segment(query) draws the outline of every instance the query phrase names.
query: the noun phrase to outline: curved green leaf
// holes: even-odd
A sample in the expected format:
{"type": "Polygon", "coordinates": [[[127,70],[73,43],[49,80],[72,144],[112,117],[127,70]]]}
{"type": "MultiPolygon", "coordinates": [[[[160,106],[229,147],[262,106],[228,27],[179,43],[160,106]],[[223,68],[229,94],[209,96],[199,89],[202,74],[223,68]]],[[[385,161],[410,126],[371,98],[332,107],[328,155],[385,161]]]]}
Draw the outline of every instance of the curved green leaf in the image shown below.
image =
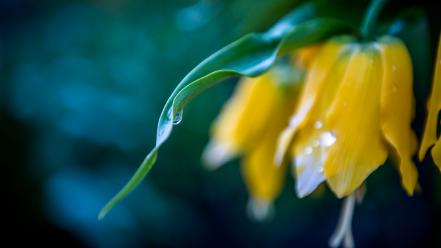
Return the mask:
{"type": "Polygon", "coordinates": [[[187,103],[194,97],[208,88],[220,81],[233,76],[243,76],[252,77],[257,76],[267,71],[274,63],[277,57],[285,54],[291,50],[303,47],[312,44],[317,43],[335,34],[354,30],[348,24],[338,20],[329,18],[319,18],[306,21],[296,25],[292,21],[284,19],[276,25],[266,33],[256,34],[257,33],[247,35],[210,56],[191,71],[177,86],[167,101],[160,116],[157,129],[156,145],[148,155],[130,180],[118,194],[113,198],[109,202],[101,211],[98,218],[101,219],[107,214],[110,209],[134,189],[142,180],[147,174],[152,167],[156,159],[159,148],[170,135],[174,124],[178,123],[182,117],[181,112],[187,103]]]}

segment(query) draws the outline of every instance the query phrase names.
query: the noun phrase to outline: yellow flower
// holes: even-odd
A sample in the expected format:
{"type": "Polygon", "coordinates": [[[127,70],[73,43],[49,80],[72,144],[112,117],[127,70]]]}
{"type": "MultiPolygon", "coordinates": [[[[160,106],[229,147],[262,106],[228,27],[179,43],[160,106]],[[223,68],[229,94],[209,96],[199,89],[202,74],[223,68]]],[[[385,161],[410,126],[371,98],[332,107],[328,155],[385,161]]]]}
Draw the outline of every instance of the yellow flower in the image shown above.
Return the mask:
{"type": "Polygon", "coordinates": [[[317,45],[313,45],[294,51],[294,53],[292,57],[291,55],[291,60],[292,64],[296,65],[297,68],[306,69],[310,67],[312,62],[320,50],[321,46],[320,44],[315,44],[317,45]]]}
{"type": "Polygon", "coordinates": [[[420,161],[422,161],[428,149],[433,145],[431,152],[432,157],[435,163],[441,171],[441,139],[438,137],[437,139],[437,130],[439,125],[438,118],[438,114],[441,109],[441,34],[440,34],[438,47],[438,51],[435,63],[435,68],[432,86],[431,94],[429,100],[427,104],[427,109],[428,113],[424,132],[419,152],[419,157],[420,161]]]}
{"type": "Polygon", "coordinates": [[[211,168],[216,168],[233,158],[237,156],[243,156],[242,163],[242,172],[244,180],[250,194],[251,212],[256,218],[263,219],[270,211],[271,203],[281,190],[285,176],[286,166],[278,166],[273,162],[279,134],[287,124],[297,99],[300,86],[300,78],[286,77],[286,68],[281,69],[276,67],[269,72],[256,78],[245,78],[240,81],[233,96],[225,105],[220,115],[213,124],[211,139],[203,155],[204,163],[211,168]],[[289,78],[290,82],[286,82],[286,78],[289,78]]]}
{"type": "Polygon", "coordinates": [[[413,193],[417,180],[417,172],[412,160],[416,147],[416,140],[410,126],[413,116],[414,102],[412,92],[412,69],[410,57],[404,44],[398,39],[386,35],[373,42],[360,43],[347,36],[333,38],[323,46],[308,71],[300,101],[296,111],[290,121],[289,127],[284,130],[280,138],[276,159],[277,163],[292,158],[297,178],[296,185],[297,194],[301,197],[309,194],[321,183],[326,180],[329,186],[338,197],[348,196],[361,186],[367,176],[383,164],[390,153],[399,166],[403,186],[409,194],[413,193]]]}

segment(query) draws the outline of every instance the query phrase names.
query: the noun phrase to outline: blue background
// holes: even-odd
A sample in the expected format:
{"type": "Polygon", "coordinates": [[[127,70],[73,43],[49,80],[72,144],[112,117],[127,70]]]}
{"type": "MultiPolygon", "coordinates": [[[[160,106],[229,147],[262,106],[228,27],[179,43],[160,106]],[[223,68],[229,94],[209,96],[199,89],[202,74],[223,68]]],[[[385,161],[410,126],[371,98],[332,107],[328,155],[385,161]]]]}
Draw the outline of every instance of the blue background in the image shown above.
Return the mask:
{"type": "MultiPolygon", "coordinates": [[[[35,244],[95,247],[175,247],[179,246],[244,247],[325,247],[337,221],[341,202],[325,189],[302,200],[295,197],[292,176],[288,175],[283,195],[276,201],[276,214],[271,221],[260,223],[250,220],[246,213],[247,193],[241,179],[239,163],[235,161],[214,172],[205,170],[201,165],[200,155],[207,141],[210,124],[225,100],[231,95],[236,79],[229,80],[203,94],[192,102],[185,111],[184,121],[175,129],[173,135],[160,152],[157,163],[141,186],[100,222],[96,218],[101,207],[127,181],[154,143],[156,121],[168,95],[183,76],[205,57],[248,32],[263,30],[296,5],[298,1],[275,0],[271,1],[238,0],[212,1],[171,0],[143,1],[101,0],[89,1],[34,1],[2,0],[0,4],[0,158],[3,189],[2,204],[6,243],[10,239],[16,244],[31,242],[35,244]]],[[[401,188],[399,177],[392,165],[387,164],[372,174],[367,181],[367,193],[363,204],[356,207],[353,228],[357,247],[424,247],[441,245],[441,175],[428,158],[419,166],[422,192],[409,199],[401,188]]],[[[433,8],[428,2],[423,5],[434,24],[433,29],[440,26],[433,8]]],[[[417,132],[421,133],[422,118],[416,121],[417,132]]],[[[432,52],[436,39],[436,32],[432,37],[432,52]]],[[[424,112],[417,111],[417,116],[424,116],[424,112]]],[[[428,84],[421,91],[427,92],[428,84]]],[[[367,1],[360,1],[363,7],[367,1]]]]}

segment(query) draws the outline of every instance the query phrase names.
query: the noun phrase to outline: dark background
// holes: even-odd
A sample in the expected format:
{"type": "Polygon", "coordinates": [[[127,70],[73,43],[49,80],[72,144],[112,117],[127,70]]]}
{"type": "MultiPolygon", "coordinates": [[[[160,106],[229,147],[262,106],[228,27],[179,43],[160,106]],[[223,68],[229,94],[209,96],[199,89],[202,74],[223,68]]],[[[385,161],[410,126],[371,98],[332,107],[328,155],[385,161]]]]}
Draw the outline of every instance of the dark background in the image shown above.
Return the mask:
{"type": "MultiPolygon", "coordinates": [[[[302,201],[294,195],[293,180],[288,174],[285,190],[276,203],[276,214],[271,221],[257,223],[248,218],[245,209],[247,197],[237,160],[214,172],[203,170],[199,156],[208,140],[208,129],[223,103],[230,96],[236,80],[230,80],[204,93],[187,107],[183,123],[175,129],[173,135],[160,152],[157,163],[141,186],[100,222],[96,218],[100,209],[129,178],[154,143],[156,121],[168,95],[183,76],[205,57],[247,32],[263,30],[296,5],[298,1],[288,0],[257,1],[253,0],[198,1],[182,0],[152,1],[133,0],[45,1],[1,0],[0,5],[0,153],[2,192],[2,242],[12,241],[17,245],[21,244],[99,247],[189,246],[234,247],[325,247],[338,219],[340,203],[326,187],[302,201]]],[[[398,174],[392,165],[384,165],[367,179],[367,193],[362,205],[356,207],[353,228],[356,247],[441,247],[441,176],[428,157],[419,165],[421,192],[410,199],[401,188],[398,174]]],[[[427,64],[416,77],[417,107],[416,132],[420,135],[424,116],[424,100],[429,88],[433,57],[440,25],[438,5],[428,2],[393,1],[381,15],[387,20],[399,10],[419,4],[428,20],[426,40],[428,54],[419,54],[422,59],[414,64],[427,64]]],[[[361,7],[366,6],[367,1],[359,1],[361,7]]]]}

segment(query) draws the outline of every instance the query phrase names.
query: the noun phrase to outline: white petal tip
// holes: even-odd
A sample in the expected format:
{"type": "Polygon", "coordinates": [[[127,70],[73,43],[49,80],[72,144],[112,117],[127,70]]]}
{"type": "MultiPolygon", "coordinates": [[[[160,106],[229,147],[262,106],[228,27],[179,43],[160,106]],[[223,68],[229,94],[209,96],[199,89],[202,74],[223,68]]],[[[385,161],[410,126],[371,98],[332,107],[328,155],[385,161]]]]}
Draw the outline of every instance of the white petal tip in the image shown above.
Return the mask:
{"type": "Polygon", "coordinates": [[[263,200],[251,198],[248,203],[247,208],[247,212],[250,218],[256,221],[266,221],[272,219],[274,215],[274,207],[271,201],[263,200]]]}
{"type": "Polygon", "coordinates": [[[214,142],[210,142],[206,147],[203,153],[202,157],[202,161],[205,168],[209,170],[214,170],[219,168],[226,163],[235,157],[236,154],[229,146],[222,144],[214,142]]]}
{"type": "Polygon", "coordinates": [[[283,161],[283,155],[282,153],[277,151],[275,157],[274,161],[276,166],[279,167],[282,165],[283,161]]]}
{"type": "Polygon", "coordinates": [[[311,191],[307,191],[298,187],[296,187],[296,194],[298,198],[303,198],[307,196],[313,192],[311,191]]]}
{"type": "Polygon", "coordinates": [[[311,166],[304,166],[304,168],[300,174],[299,172],[297,176],[296,187],[296,192],[298,197],[301,198],[308,196],[310,194],[315,191],[315,190],[325,179],[321,169],[319,167],[315,167],[310,165],[311,166]]]}
{"type": "Polygon", "coordinates": [[[316,188],[321,184],[319,183],[317,184],[312,186],[310,185],[301,185],[297,183],[296,186],[296,194],[298,198],[303,198],[309,195],[314,192],[316,188]]]}

